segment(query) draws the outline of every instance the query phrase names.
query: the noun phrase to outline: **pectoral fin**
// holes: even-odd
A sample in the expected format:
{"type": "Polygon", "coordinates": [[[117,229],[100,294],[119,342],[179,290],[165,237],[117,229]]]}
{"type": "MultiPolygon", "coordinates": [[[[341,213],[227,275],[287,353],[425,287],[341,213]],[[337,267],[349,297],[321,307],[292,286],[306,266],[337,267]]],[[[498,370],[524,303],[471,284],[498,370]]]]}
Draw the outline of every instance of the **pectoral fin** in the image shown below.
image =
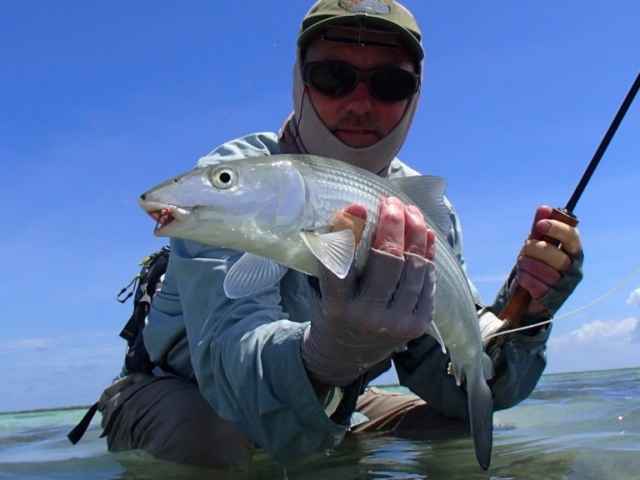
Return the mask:
{"type": "Polygon", "coordinates": [[[345,278],[350,268],[354,258],[356,245],[354,235],[351,230],[347,229],[333,232],[320,234],[312,232],[301,232],[300,234],[303,240],[314,256],[330,271],[340,278],[345,278]]]}
{"type": "Polygon", "coordinates": [[[229,270],[226,274],[223,286],[226,295],[230,298],[240,298],[259,291],[271,286],[280,280],[288,270],[288,268],[267,258],[257,255],[249,253],[245,253],[229,270]]]}

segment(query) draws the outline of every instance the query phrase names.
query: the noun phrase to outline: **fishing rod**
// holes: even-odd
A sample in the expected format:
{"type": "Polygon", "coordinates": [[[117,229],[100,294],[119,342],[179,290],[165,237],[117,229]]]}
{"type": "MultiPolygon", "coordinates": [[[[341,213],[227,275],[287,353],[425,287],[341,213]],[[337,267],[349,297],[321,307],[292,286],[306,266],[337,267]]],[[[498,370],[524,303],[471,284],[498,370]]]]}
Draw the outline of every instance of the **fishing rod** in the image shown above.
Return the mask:
{"type": "MultiPolygon", "coordinates": [[[[554,208],[550,217],[552,219],[557,220],[574,227],[578,224],[578,220],[573,211],[607,148],[640,88],[640,73],[639,73],[619,109],[588,166],[578,184],[572,196],[564,208],[554,208]]],[[[517,328],[531,300],[531,296],[523,287],[518,284],[498,316],[501,319],[509,322],[508,329],[517,328]]],[[[547,236],[544,240],[558,247],[559,242],[547,236]]]]}

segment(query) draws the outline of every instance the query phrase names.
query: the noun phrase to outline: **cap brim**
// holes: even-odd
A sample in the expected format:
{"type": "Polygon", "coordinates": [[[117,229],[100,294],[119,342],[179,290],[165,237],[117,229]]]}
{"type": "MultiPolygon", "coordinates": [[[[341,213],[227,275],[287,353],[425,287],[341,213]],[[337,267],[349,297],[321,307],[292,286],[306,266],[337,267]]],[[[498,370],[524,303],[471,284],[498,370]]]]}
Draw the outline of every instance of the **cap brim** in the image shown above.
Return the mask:
{"type": "MultiPolygon", "coordinates": [[[[424,52],[420,41],[408,30],[401,27],[396,23],[385,19],[383,17],[367,16],[367,27],[371,26],[380,28],[382,30],[397,33],[404,44],[407,46],[417,62],[421,62],[424,57],[424,52]]],[[[298,48],[302,51],[306,49],[312,41],[324,31],[328,26],[343,26],[350,25],[355,26],[354,16],[350,14],[349,15],[335,16],[319,21],[304,30],[298,37],[297,42],[298,48]]]]}

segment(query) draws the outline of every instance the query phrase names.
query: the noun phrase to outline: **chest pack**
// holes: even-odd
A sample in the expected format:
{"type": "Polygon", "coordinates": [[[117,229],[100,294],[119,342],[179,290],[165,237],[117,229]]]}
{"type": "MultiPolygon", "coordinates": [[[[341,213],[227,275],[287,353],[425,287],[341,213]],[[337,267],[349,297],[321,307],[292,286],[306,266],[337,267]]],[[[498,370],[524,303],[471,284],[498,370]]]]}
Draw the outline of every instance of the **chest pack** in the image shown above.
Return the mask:
{"type": "MultiPolygon", "coordinates": [[[[150,358],[143,341],[143,331],[150,308],[151,302],[167,268],[171,248],[165,246],[142,260],[139,264],[141,268],[139,273],[135,275],[128,285],[122,288],[116,297],[117,301],[124,304],[133,296],[133,312],[120,333],[120,336],[128,342],[123,366],[119,378],[134,373],[150,373],[155,366],[150,358]]],[[[67,436],[74,445],[82,438],[98,408],[98,402],[92,405],[79,423],[67,436]]]]}
{"type": "Polygon", "coordinates": [[[170,248],[165,246],[147,257],[140,262],[141,270],[131,281],[127,286],[122,288],[116,298],[119,302],[124,303],[133,296],[133,310],[131,316],[120,333],[120,337],[127,341],[127,351],[121,376],[133,373],[144,372],[151,372],[154,366],[144,345],[142,334],[153,297],[166,271],[170,253],[170,248]]]}

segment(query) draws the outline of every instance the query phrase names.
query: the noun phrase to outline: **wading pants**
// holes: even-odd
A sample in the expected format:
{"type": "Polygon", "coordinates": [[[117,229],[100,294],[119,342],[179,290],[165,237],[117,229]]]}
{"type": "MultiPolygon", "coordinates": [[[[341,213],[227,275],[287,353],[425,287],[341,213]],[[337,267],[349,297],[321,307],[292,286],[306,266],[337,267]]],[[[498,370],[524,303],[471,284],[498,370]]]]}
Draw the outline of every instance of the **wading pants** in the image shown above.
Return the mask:
{"type": "MultiPolygon", "coordinates": [[[[101,397],[99,408],[103,415],[102,422],[109,450],[114,452],[137,449],[143,449],[159,459],[208,468],[244,467],[251,461],[255,448],[252,441],[233,426],[220,418],[209,405],[198,389],[197,385],[179,377],[156,377],[144,374],[134,374],[126,377],[107,388],[101,397]]],[[[355,426],[349,431],[356,433],[393,431],[423,431],[450,427],[459,422],[441,416],[416,395],[387,392],[371,386],[359,399],[356,409],[370,419],[355,426]]]]}

